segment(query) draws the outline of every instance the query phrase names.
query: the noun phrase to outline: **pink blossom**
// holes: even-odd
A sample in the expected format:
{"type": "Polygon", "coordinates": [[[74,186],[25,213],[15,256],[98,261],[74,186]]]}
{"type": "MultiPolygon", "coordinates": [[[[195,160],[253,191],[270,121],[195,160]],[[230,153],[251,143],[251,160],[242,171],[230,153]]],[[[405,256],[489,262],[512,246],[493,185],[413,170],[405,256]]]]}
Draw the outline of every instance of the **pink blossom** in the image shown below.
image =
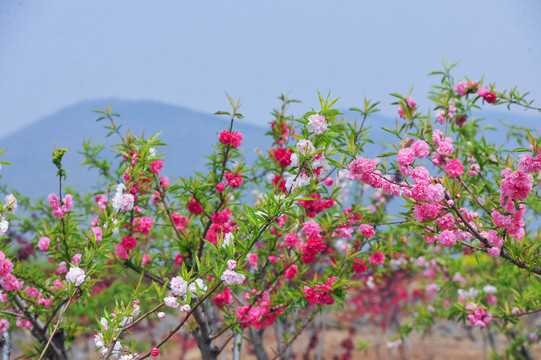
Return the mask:
{"type": "Polygon", "coordinates": [[[501,192],[501,197],[508,197],[514,200],[521,200],[525,199],[528,195],[532,188],[533,183],[533,179],[532,175],[526,174],[519,171],[514,171],[505,178],[502,182],[500,190],[501,192]]]}
{"type": "Polygon", "coordinates": [[[24,328],[31,329],[32,327],[32,325],[30,321],[26,319],[19,317],[16,319],[16,323],[19,328],[24,328]]]}
{"type": "Polygon", "coordinates": [[[4,258],[6,259],[0,260],[0,277],[6,276],[12,272],[13,268],[13,264],[10,259],[4,258]]]}
{"type": "Polygon", "coordinates": [[[167,189],[169,187],[170,183],[170,182],[168,178],[169,177],[163,176],[159,179],[159,183],[160,185],[163,189],[167,189]]]}
{"type": "Polygon", "coordinates": [[[319,224],[313,221],[308,221],[303,224],[302,231],[306,236],[311,237],[317,239],[321,238],[320,231],[321,233],[322,229],[319,224]]]}
{"type": "Polygon", "coordinates": [[[424,181],[418,181],[410,190],[409,196],[413,199],[418,202],[423,202],[427,200],[429,195],[429,183],[424,181]]]}
{"type": "Polygon", "coordinates": [[[290,280],[294,279],[296,275],[298,272],[298,268],[296,264],[292,264],[285,272],[285,275],[286,279],[290,280]]]}
{"type": "Polygon", "coordinates": [[[67,267],[67,263],[64,261],[60,263],[59,262],[58,268],[56,272],[56,274],[67,273],[68,269],[67,267]]]}
{"type": "Polygon", "coordinates": [[[439,216],[440,214],[440,206],[426,203],[420,205],[416,205],[414,209],[414,214],[416,221],[420,222],[429,219],[433,219],[439,216]]]}
{"type": "Polygon", "coordinates": [[[39,293],[37,289],[32,287],[27,287],[26,289],[25,287],[25,292],[26,292],[28,296],[33,297],[38,297],[39,293]]]}
{"type": "Polygon", "coordinates": [[[78,253],[79,254],[75,254],[72,258],[72,259],[71,263],[76,266],[81,262],[82,254],[78,253]]]}
{"type": "Polygon", "coordinates": [[[91,232],[92,234],[95,238],[96,242],[98,242],[102,240],[103,236],[103,232],[101,228],[101,227],[100,227],[95,226],[91,227],[91,232]]]}
{"type": "Polygon", "coordinates": [[[7,291],[17,291],[21,289],[23,285],[23,281],[20,281],[16,278],[10,273],[4,277],[0,278],[0,286],[1,286],[7,291]]]}
{"type": "Polygon", "coordinates": [[[8,320],[6,319],[0,319],[0,333],[3,333],[8,331],[10,324],[8,320]]]}
{"type": "Polygon", "coordinates": [[[238,148],[241,144],[242,139],[243,141],[243,135],[239,132],[237,131],[233,133],[232,134],[229,130],[225,130],[220,133],[218,137],[220,141],[221,142],[225,145],[230,145],[234,147],[234,148],[238,148]]]}
{"type": "Polygon", "coordinates": [[[464,170],[463,169],[463,165],[461,161],[456,159],[449,159],[445,167],[445,172],[447,172],[451,178],[455,178],[463,174],[464,170]]]}
{"type": "Polygon", "coordinates": [[[457,240],[455,235],[452,231],[448,230],[444,230],[443,232],[438,235],[437,239],[439,243],[443,246],[448,247],[455,245],[456,241],[457,240]]]}
{"type": "Polygon", "coordinates": [[[412,148],[415,154],[415,156],[421,159],[422,158],[429,156],[430,152],[428,144],[424,141],[421,140],[416,142],[412,145],[412,148]]]}
{"type": "Polygon", "coordinates": [[[376,252],[369,257],[369,263],[375,266],[383,264],[385,260],[385,255],[381,252],[376,252]]]}
{"type": "Polygon", "coordinates": [[[468,170],[468,176],[473,177],[477,176],[478,175],[480,171],[480,167],[479,164],[475,163],[470,166],[468,170]]]}
{"type": "Polygon", "coordinates": [[[419,166],[414,168],[411,174],[412,177],[415,183],[422,181],[427,183],[430,181],[430,177],[429,173],[427,169],[421,166],[419,166]]]}
{"type": "Polygon", "coordinates": [[[334,184],[334,180],[333,179],[328,177],[329,178],[325,178],[324,183],[327,186],[332,186],[334,184]]]}
{"type": "Polygon", "coordinates": [[[175,262],[179,265],[183,264],[182,263],[182,258],[183,258],[181,254],[180,253],[176,255],[175,258],[175,262]]]}
{"type": "Polygon", "coordinates": [[[38,305],[43,305],[45,308],[49,308],[52,304],[52,300],[48,298],[39,297],[38,300],[38,305]]]}
{"type": "Polygon", "coordinates": [[[127,260],[129,257],[128,253],[125,248],[124,249],[121,245],[117,245],[114,249],[115,251],[115,255],[119,257],[120,259],[127,260]]]}
{"type": "Polygon", "coordinates": [[[439,144],[437,152],[440,155],[452,155],[454,148],[451,142],[444,141],[439,144]]]}
{"type": "Polygon", "coordinates": [[[492,104],[496,101],[497,98],[495,94],[491,92],[485,87],[480,87],[477,91],[478,95],[482,97],[483,97],[484,100],[489,103],[492,104]]]}
{"type": "Polygon", "coordinates": [[[148,217],[137,217],[139,218],[135,218],[132,222],[132,227],[133,229],[142,233],[147,236],[150,232],[151,227],[152,228],[154,221],[152,218],[148,217]]]}
{"type": "Polygon", "coordinates": [[[319,285],[315,287],[311,288],[307,286],[304,287],[305,293],[305,297],[307,301],[313,304],[332,305],[336,301],[332,297],[331,287],[334,280],[333,278],[329,278],[324,285],[319,285]]]}
{"type": "Polygon", "coordinates": [[[446,119],[445,115],[445,111],[441,109],[436,112],[436,118],[440,124],[444,124],[446,119]]]}
{"type": "Polygon", "coordinates": [[[52,291],[61,290],[65,288],[64,284],[59,280],[57,279],[53,282],[53,286],[50,288],[57,288],[52,291]]]}
{"type": "Polygon", "coordinates": [[[541,171],[541,153],[536,156],[538,157],[533,157],[529,154],[521,154],[519,157],[518,166],[518,170],[523,173],[537,173],[541,171]]]}
{"type": "Polygon", "coordinates": [[[350,163],[348,166],[351,172],[356,175],[367,175],[371,173],[371,172],[375,170],[376,165],[373,160],[358,158],[357,159],[350,163]]]}
{"type": "Polygon", "coordinates": [[[487,251],[490,255],[497,257],[501,256],[500,255],[501,250],[499,248],[495,247],[490,247],[492,248],[488,248],[487,251]]]}
{"type": "Polygon", "coordinates": [[[486,311],[481,307],[476,304],[467,304],[466,309],[472,311],[468,315],[468,319],[472,324],[481,328],[485,328],[492,319],[492,315],[490,311],[486,311]]]}
{"type": "Polygon", "coordinates": [[[232,139],[231,144],[234,148],[238,148],[241,144],[242,139],[243,141],[243,136],[240,132],[236,131],[232,134],[232,139]]]}
{"type": "Polygon", "coordinates": [[[60,199],[53,193],[51,193],[48,197],[49,203],[53,211],[53,216],[57,217],[58,219],[62,219],[63,216],[72,209],[73,205],[72,199],[72,195],[68,194],[66,196],[63,201],[63,205],[60,204],[60,199]]]}
{"type": "Polygon", "coordinates": [[[64,199],[63,201],[62,210],[64,214],[65,214],[73,208],[73,198],[71,194],[67,194],[64,199]]]}
{"type": "Polygon", "coordinates": [[[216,185],[216,189],[218,193],[222,193],[225,189],[225,183],[219,183],[216,185]]]}
{"type": "Polygon", "coordinates": [[[222,309],[226,306],[224,305],[229,305],[231,304],[233,300],[233,296],[231,294],[231,289],[228,287],[226,287],[223,292],[218,294],[214,296],[213,300],[217,307],[221,309],[222,309]]]}
{"type": "Polygon", "coordinates": [[[94,199],[95,199],[96,204],[97,204],[99,209],[105,209],[108,199],[106,194],[98,194],[100,195],[96,195],[94,199]]]}
{"type": "Polygon", "coordinates": [[[146,266],[151,260],[150,255],[148,254],[144,254],[142,258],[142,266],[146,266]]]}
{"type": "Polygon", "coordinates": [[[428,188],[428,195],[427,200],[432,204],[437,204],[441,202],[444,199],[445,195],[445,191],[444,187],[440,184],[436,184],[434,185],[429,185],[428,188]]]}
{"type": "Polygon", "coordinates": [[[483,232],[482,235],[486,237],[489,243],[496,247],[501,248],[503,245],[503,241],[498,235],[497,231],[490,229],[487,234],[483,232]]]}
{"type": "Polygon", "coordinates": [[[400,150],[397,156],[399,166],[404,167],[408,166],[412,164],[415,158],[415,152],[410,148],[405,148],[400,150]]]}
{"type": "Polygon", "coordinates": [[[150,173],[157,174],[159,174],[161,171],[163,167],[163,160],[161,159],[157,159],[159,160],[153,161],[150,164],[150,173]]]}
{"type": "Polygon", "coordinates": [[[232,135],[230,131],[228,130],[223,130],[223,131],[219,133],[218,137],[219,141],[225,145],[230,145],[232,141],[232,135]]]}
{"type": "Polygon", "coordinates": [[[474,92],[477,85],[477,81],[470,82],[470,81],[459,82],[455,87],[455,90],[458,94],[463,96],[470,92],[474,92]]]}
{"type": "MultiPolygon", "coordinates": [[[[134,238],[130,236],[126,236],[121,240],[121,244],[120,245],[123,249],[128,250],[130,250],[136,247],[137,247],[137,240],[134,238]]],[[[121,256],[122,255],[116,254],[119,256],[121,256]]]]}
{"type": "Polygon", "coordinates": [[[234,270],[237,266],[237,262],[234,260],[229,260],[227,261],[228,269],[230,270],[234,270]]]}
{"type": "Polygon", "coordinates": [[[450,230],[454,228],[455,226],[455,220],[452,214],[447,214],[442,217],[436,220],[435,223],[443,230],[450,230]]]}
{"type": "Polygon", "coordinates": [[[228,181],[228,185],[233,188],[236,188],[242,185],[243,181],[243,177],[242,174],[238,173],[233,173],[226,171],[224,175],[225,179],[228,181]]]}
{"type": "Polygon", "coordinates": [[[250,265],[253,267],[257,267],[258,265],[258,257],[257,253],[250,253],[247,255],[250,265]]]}
{"type": "Polygon", "coordinates": [[[367,224],[362,224],[358,227],[358,231],[362,233],[360,234],[366,237],[369,238],[370,238],[375,236],[375,232],[372,226],[367,224]]]}
{"type": "MultiPolygon", "coordinates": [[[[405,107],[411,110],[412,115],[415,115],[417,111],[416,111],[415,107],[417,106],[416,102],[410,97],[407,97],[405,100],[405,107]]],[[[404,109],[404,105],[401,104],[398,108],[398,112],[400,117],[403,119],[407,119],[407,117],[404,109]]]]}
{"type": "Polygon", "coordinates": [[[38,244],[38,248],[42,251],[47,251],[50,244],[50,239],[47,237],[39,237],[38,244]]]}

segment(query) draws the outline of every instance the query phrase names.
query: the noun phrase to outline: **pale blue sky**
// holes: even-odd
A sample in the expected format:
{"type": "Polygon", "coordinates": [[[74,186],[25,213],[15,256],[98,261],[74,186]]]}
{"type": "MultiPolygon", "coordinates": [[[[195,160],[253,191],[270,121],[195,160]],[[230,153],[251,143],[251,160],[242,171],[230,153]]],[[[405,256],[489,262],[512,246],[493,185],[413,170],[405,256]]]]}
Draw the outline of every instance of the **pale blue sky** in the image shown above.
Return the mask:
{"type": "MultiPolygon", "coordinates": [[[[224,91],[243,102],[242,111],[249,121],[263,123],[269,120],[269,112],[278,104],[276,97],[283,92],[292,91],[292,96],[303,101],[294,111],[303,112],[316,104],[316,89],[341,97],[339,107],[359,106],[364,96],[390,103],[389,92],[405,93],[413,86],[415,99],[423,106],[422,99],[435,79],[426,77],[427,72],[441,68],[443,58],[461,63],[454,74],[475,79],[483,75],[503,87],[518,86],[541,102],[541,1],[462,1],[295,1],[287,0],[259,1],[138,1],[130,0],[56,1],[28,1],[4,0],[0,3],[0,136],[81,100],[100,98],[152,99],[207,112],[228,109],[224,91]]],[[[385,114],[394,115],[394,107],[384,106],[385,114]]]]}

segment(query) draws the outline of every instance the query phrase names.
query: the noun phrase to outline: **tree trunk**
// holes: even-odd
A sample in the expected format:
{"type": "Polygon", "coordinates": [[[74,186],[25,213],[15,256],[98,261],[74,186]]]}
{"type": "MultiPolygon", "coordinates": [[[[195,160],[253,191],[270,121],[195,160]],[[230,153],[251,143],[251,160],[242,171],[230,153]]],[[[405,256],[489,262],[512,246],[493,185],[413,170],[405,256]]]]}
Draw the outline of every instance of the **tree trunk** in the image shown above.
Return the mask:
{"type": "Polygon", "coordinates": [[[5,331],[0,336],[0,360],[10,360],[10,356],[12,352],[12,349],[9,336],[9,332],[5,331]]]}
{"type": "Polygon", "coordinates": [[[242,339],[242,333],[238,333],[234,335],[233,354],[233,360],[240,360],[241,358],[241,350],[243,337],[242,339]]]}
{"type": "Polygon", "coordinates": [[[217,356],[219,355],[220,351],[213,343],[210,337],[210,333],[207,318],[204,312],[203,307],[198,307],[193,313],[194,318],[199,326],[193,335],[194,335],[197,344],[201,352],[202,360],[217,360],[217,356]]]}
{"type": "Polygon", "coordinates": [[[264,328],[262,329],[257,330],[253,329],[250,329],[250,338],[251,338],[255,353],[258,360],[269,360],[267,353],[265,351],[263,343],[263,336],[264,328]]]}

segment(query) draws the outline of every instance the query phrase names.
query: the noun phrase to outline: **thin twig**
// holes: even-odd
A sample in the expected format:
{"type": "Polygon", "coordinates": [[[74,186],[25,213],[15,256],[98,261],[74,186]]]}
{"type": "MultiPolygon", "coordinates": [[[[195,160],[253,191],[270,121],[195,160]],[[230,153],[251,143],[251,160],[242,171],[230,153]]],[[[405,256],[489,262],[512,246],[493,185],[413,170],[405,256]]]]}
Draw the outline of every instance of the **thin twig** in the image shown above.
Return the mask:
{"type": "Polygon", "coordinates": [[[78,290],[78,288],[76,287],[70,297],[67,303],[59,317],[51,334],[40,356],[39,360],[43,359],[47,351],[47,350],[51,343],[55,334],[57,331],[64,315],[69,307],[78,290]]]}

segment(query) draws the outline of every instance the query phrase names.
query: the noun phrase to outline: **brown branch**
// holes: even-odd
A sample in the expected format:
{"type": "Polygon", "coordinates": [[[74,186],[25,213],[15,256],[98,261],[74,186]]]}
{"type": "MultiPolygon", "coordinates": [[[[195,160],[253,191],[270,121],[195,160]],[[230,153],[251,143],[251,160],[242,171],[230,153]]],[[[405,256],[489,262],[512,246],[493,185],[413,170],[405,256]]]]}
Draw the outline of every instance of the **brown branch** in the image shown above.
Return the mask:
{"type": "MultiPolygon", "coordinates": [[[[530,271],[530,266],[520,260],[515,260],[507,253],[503,247],[502,248],[499,256],[507,260],[515,265],[520,268],[525,269],[541,277],[541,268],[534,266],[530,271]]],[[[482,244],[488,247],[490,246],[488,240],[481,235],[465,218],[454,203],[451,207],[453,210],[462,221],[463,223],[474,236],[481,241],[482,244]]],[[[446,200],[451,200],[449,196],[445,194],[446,200]]]]}
{"type": "Polygon", "coordinates": [[[58,319],[53,330],[53,331],[49,337],[47,342],[39,358],[39,360],[43,359],[47,351],[47,350],[51,343],[55,334],[56,333],[64,315],[76,294],[79,289],[80,288],[76,287],[73,292],[58,319]]]}

